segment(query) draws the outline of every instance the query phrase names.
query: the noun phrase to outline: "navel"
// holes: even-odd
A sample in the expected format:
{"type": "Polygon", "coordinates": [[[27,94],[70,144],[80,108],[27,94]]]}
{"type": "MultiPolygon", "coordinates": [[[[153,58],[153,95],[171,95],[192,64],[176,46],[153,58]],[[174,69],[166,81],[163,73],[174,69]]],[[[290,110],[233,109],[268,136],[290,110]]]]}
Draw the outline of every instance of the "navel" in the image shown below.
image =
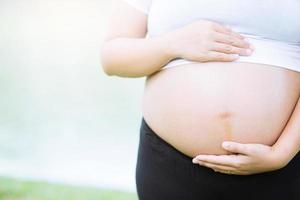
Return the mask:
{"type": "Polygon", "coordinates": [[[227,112],[223,112],[218,115],[219,118],[222,119],[222,120],[231,118],[233,115],[233,113],[231,112],[225,111],[227,112]]]}

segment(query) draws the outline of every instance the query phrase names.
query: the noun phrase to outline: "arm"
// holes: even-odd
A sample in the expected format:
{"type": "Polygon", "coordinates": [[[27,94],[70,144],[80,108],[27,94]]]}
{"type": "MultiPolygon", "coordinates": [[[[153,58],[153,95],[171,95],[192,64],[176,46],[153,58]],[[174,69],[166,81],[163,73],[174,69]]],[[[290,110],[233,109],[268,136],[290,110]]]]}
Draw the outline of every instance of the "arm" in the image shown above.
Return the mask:
{"type": "Polygon", "coordinates": [[[147,76],[157,71],[164,65],[169,62],[173,58],[166,52],[164,42],[161,38],[143,39],[117,38],[105,43],[102,50],[102,65],[104,70],[107,75],[114,75],[122,77],[140,77],[147,76]]]}
{"type": "Polygon", "coordinates": [[[279,138],[273,146],[274,149],[279,152],[279,157],[277,158],[283,158],[283,162],[288,163],[300,150],[300,98],[299,98],[295,108],[291,117],[283,132],[282,133],[279,138]]]}
{"type": "Polygon", "coordinates": [[[300,96],[292,114],[285,128],[280,136],[274,145],[270,147],[270,146],[259,144],[244,144],[233,142],[223,142],[222,146],[224,149],[237,154],[216,156],[217,155],[200,155],[194,158],[193,162],[213,169],[214,170],[222,173],[226,173],[242,175],[246,175],[265,172],[276,170],[282,168],[287,165],[300,150],[300,96]]]}
{"type": "Polygon", "coordinates": [[[160,69],[161,67],[175,57],[166,51],[167,45],[166,40],[161,37],[145,38],[147,30],[147,15],[126,4],[124,1],[115,1],[114,10],[110,19],[107,35],[101,49],[101,62],[105,73],[109,75],[115,75],[123,77],[140,77],[149,75],[160,69]]]}
{"type": "Polygon", "coordinates": [[[106,38],[101,50],[101,60],[102,66],[106,74],[124,77],[138,77],[147,76],[159,70],[164,65],[174,58],[182,58],[198,62],[218,61],[221,62],[230,62],[238,59],[239,55],[247,55],[251,54],[251,47],[249,43],[245,41],[243,36],[215,22],[204,20],[199,20],[170,32],[164,33],[158,36],[149,38],[145,38],[147,30],[147,15],[128,5],[122,1],[116,1],[110,22],[106,38]]]}

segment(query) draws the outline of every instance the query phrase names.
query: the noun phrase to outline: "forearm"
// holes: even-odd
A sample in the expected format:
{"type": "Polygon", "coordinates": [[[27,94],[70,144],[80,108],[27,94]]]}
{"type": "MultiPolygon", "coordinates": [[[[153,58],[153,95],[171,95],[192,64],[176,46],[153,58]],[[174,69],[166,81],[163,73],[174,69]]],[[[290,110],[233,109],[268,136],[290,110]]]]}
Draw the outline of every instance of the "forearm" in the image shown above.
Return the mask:
{"type": "Polygon", "coordinates": [[[123,77],[140,77],[147,76],[157,71],[164,65],[174,58],[168,51],[168,45],[167,41],[162,37],[155,37],[151,38],[117,38],[110,41],[104,43],[102,47],[101,56],[101,60],[102,66],[107,75],[113,75],[123,77]]]}
{"type": "Polygon", "coordinates": [[[286,159],[286,162],[290,162],[288,161],[293,158],[300,150],[300,99],[299,97],[297,104],[291,117],[289,121],[281,135],[277,141],[273,146],[274,149],[278,150],[282,158],[286,159]]]}

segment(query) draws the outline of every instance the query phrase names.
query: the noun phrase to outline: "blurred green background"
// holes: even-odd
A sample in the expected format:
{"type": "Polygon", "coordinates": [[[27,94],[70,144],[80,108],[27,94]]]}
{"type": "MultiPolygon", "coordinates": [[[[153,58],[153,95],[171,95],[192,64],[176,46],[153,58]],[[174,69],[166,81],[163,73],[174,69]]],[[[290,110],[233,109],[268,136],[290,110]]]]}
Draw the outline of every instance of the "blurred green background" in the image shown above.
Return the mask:
{"type": "MultiPolygon", "coordinates": [[[[0,199],[23,199],[22,195],[27,199],[61,199],[52,194],[64,195],[61,188],[68,187],[59,185],[85,186],[83,189],[73,188],[67,190],[70,196],[74,191],[77,197],[67,199],[107,199],[99,194],[110,193],[111,190],[135,193],[135,180],[134,176],[138,142],[139,128],[141,120],[141,102],[144,83],[144,78],[130,79],[106,76],[100,67],[100,49],[111,8],[111,0],[0,0],[0,7],[0,156],[0,176],[9,178],[0,178],[0,199]],[[39,190],[51,190],[48,197],[37,196],[39,190]],[[88,197],[80,196],[81,192],[90,191],[88,197]],[[39,181],[34,184],[26,180],[39,181]],[[53,183],[48,186],[47,182],[53,183]]],[[[121,199],[116,192],[116,198],[112,195],[108,199],[121,199]]]]}

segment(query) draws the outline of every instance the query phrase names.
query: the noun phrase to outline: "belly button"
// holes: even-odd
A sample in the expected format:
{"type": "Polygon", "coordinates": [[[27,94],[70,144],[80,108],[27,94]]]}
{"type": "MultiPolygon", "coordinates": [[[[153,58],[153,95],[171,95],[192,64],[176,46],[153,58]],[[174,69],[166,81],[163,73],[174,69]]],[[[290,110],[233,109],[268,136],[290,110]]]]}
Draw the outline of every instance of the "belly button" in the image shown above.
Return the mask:
{"type": "Polygon", "coordinates": [[[223,112],[218,115],[221,120],[222,118],[222,120],[231,118],[233,115],[233,113],[231,112],[223,112]]]}

